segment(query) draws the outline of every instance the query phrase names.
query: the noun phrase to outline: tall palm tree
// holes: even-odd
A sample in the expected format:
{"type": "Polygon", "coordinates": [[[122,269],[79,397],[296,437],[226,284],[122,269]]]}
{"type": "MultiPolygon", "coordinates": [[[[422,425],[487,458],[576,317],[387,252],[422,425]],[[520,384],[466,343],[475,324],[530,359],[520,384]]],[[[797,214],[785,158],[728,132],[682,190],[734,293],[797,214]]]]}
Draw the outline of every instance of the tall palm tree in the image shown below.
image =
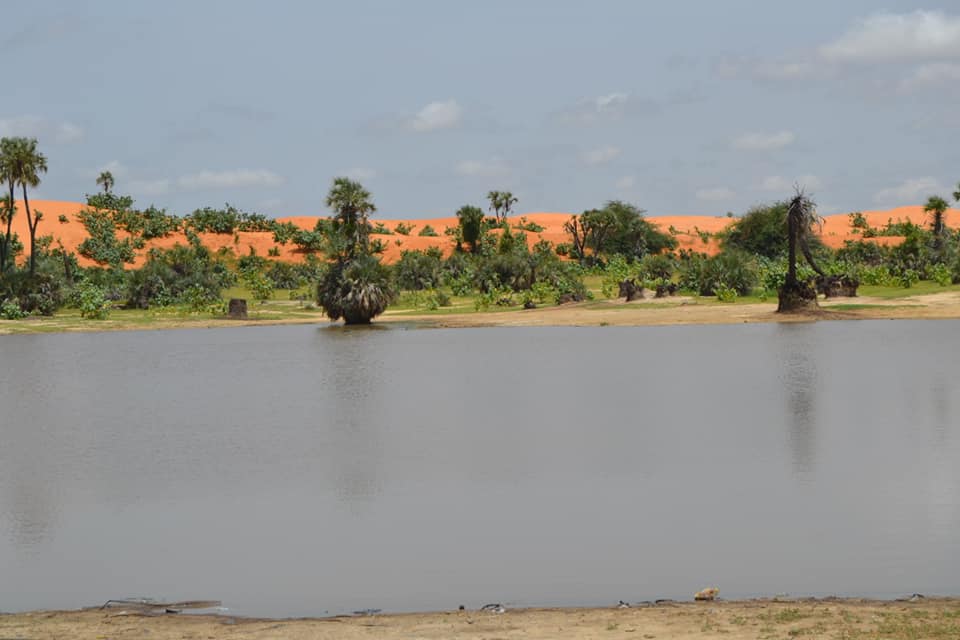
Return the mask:
{"type": "Polygon", "coordinates": [[[931,229],[934,235],[938,237],[942,236],[945,230],[945,213],[949,207],[947,201],[943,198],[939,196],[930,196],[924,207],[924,212],[931,215],[931,229]]]}
{"type": "Polygon", "coordinates": [[[1,138],[0,143],[0,179],[7,184],[8,194],[4,199],[2,215],[2,221],[6,226],[5,234],[0,241],[0,275],[7,270],[7,261],[12,259],[12,221],[16,212],[14,196],[16,183],[12,163],[16,142],[16,138],[1,138]]]}
{"type": "Polygon", "coordinates": [[[377,211],[370,193],[358,182],[345,177],[336,177],[326,199],[326,204],[334,213],[334,229],[343,241],[343,245],[338,252],[344,261],[349,261],[360,255],[369,254],[369,242],[370,226],[368,220],[369,214],[377,211]]]}
{"type": "Polygon", "coordinates": [[[23,200],[30,234],[30,274],[34,275],[36,267],[36,229],[43,215],[39,212],[32,213],[30,209],[27,188],[39,186],[40,180],[39,174],[47,172],[47,163],[46,158],[37,148],[37,140],[33,138],[12,138],[13,142],[9,145],[9,149],[4,149],[5,163],[8,173],[8,180],[12,176],[13,180],[22,187],[23,200]]]}
{"type": "Polygon", "coordinates": [[[102,186],[105,194],[109,194],[115,183],[114,177],[110,171],[102,171],[96,180],[96,185],[102,186]]]}

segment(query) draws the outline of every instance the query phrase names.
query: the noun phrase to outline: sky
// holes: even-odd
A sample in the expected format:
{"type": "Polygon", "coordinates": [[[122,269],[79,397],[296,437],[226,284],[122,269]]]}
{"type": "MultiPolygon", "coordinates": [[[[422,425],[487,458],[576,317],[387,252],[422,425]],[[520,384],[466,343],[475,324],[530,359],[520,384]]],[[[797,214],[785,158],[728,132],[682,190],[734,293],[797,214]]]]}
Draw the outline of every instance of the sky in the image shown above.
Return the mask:
{"type": "Polygon", "coordinates": [[[484,205],[488,190],[511,190],[519,199],[517,211],[579,212],[613,199],[629,201],[653,215],[721,215],[791,195],[795,183],[812,193],[822,215],[922,203],[932,194],[950,196],[960,176],[960,2],[951,1],[717,0],[486,0],[477,3],[442,0],[302,2],[41,0],[6,5],[0,13],[0,136],[36,136],[50,166],[35,198],[79,201],[96,189],[95,176],[107,169],[116,177],[116,191],[179,214],[226,203],[272,216],[326,214],[324,198],[335,175],[359,179],[371,192],[381,218],[450,216],[463,204],[484,205]]]}

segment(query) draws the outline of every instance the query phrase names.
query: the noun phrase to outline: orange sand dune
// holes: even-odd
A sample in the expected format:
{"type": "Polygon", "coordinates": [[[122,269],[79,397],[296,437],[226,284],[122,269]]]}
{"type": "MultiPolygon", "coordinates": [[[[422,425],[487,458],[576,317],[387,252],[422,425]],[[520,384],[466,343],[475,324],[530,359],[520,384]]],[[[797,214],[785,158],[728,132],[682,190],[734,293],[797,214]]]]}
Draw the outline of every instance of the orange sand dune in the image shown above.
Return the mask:
{"type": "MultiPolygon", "coordinates": [[[[444,233],[446,229],[458,225],[456,216],[430,219],[373,220],[394,231],[401,222],[413,228],[409,235],[381,234],[373,236],[386,244],[384,260],[389,263],[396,262],[404,250],[420,250],[438,246],[447,256],[453,249],[452,239],[444,233]],[[429,223],[438,235],[433,237],[418,236],[419,232],[429,223]]],[[[715,235],[737,219],[717,216],[653,216],[647,219],[676,238],[681,249],[714,254],[720,250],[715,235]]],[[[53,235],[55,247],[58,241],[69,251],[74,251],[88,235],[76,215],[86,206],[82,203],[44,200],[31,201],[31,210],[43,212],[37,235],[53,235]]],[[[280,253],[273,259],[300,262],[307,256],[292,245],[278,245],[270,232],[240,232],[236,234],[200,234],[204,244],[214,251],[227,248],[239,256],[253,252],[266,257],[272,248],[280,253]]],[[[572,214],[553,212],[533,212],[510,217],[511,226],[521,225],[521,218],[545,228],[542,232],[526,232],[528,245],[545,240],[555,245],[570,242],[570,237],[562,228],[572,214]]],[[[851,228],[849,214],[835,214],[825,218],[819,232],[826,245],[841,248],[846,240],[856,240],[862,237],[851,228]]],[[[870,225],[879,229],[891,221],[909,220],[918,224],[926,224],[930,221],[921,206],[908,206],[888,210],[862,212],[870,225]]],[[[134,267],[143,263],[147,249],[154,247],[166,248],[187,243],[183,232],[147,242],[145,249],[138,252],[134,267]]],[[[26,219],[21,201],[17,201],[18,210],[12,228],[27,246],[29,236],[26,219]]],[[[318,219],[317,215],[277,218],[282,222],[292,222],[303,229],[312,229],[318,219]]],[[[960,228],[960,209],[949,209],[946,218],[948,226],[960,228]]],[[[882,245],[897,244],[901,239],[893,237],[878,237],[870,240],[882,245]]],[[[82,266],[91,266],[93,262],[82,257],[78,259],[82,266]]]]}

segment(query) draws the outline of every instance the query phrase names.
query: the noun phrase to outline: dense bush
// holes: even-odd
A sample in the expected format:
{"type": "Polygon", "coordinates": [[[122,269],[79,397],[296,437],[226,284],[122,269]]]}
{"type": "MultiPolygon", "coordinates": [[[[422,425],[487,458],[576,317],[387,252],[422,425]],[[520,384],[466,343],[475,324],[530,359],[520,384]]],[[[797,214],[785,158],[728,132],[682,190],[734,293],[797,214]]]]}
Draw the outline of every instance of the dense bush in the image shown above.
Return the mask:
{"type": "Polygon", "coordinates": [[[749,294],[757,283],[757,273],[753,258],[749,254],[733,251],[727,251],[712,257],[707,257],[702,254],[686,254],[681,262],[680,271],[680,287],[692,291],[704,296],[712,296],[727,289],[731,289],[741,296],[749,294]]]}
{"type": "Polygon", "coordinates": [[[116,226],[113,216],[107,211],[96,209],[89,209],[79,212],[78,217],[87,230],[88,236],[80,244],[77,249],[79,254],[92,260],[101,265],[109,265],[113,267],[118,267],[125,263],[132,263],[135,257],[135,241],[129,237],[119,241],[116,234],[116,226]]]}
{"type": "Polygon", "coordinates": [[[417,290],[434,289],[441,286],[443,277],[442,268],[442,255],[438,248],[425,251],[402,251],[400,260],[393,266],[398,287],[402,290],[413,291],[417,290]]]}
{"type": "Polygon", "coordinates": [[[189,246],[177,245],[168,250],[152,249],[143,268],[129,272],[124,300],[128,307],[145,309],[154,306],[164,306],[177,303],[186,304],[197,310],[204,305],[213,305],[219,302],[223,290],[236,283],[236,275],[220,261],[214,259],[204,247],[196,245],[189,246]]]}

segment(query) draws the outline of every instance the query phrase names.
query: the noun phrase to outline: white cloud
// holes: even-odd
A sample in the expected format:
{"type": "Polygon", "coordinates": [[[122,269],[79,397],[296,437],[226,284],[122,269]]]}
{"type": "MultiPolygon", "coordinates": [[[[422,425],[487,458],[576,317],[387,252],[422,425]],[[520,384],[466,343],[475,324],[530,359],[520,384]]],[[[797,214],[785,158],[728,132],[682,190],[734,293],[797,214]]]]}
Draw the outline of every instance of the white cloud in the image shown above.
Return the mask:
{"type": "Polygon", "coordinates": [[[375,169],[364,167],[355,167],[346,170],[341,174],[353,180],[361,181],[374,179],[378,174],[375,169]]]}
{"type": "Polygon", "coordinates": [[[764,61],[757,64],[753,70],[754,74],[761,79],[772,80],[796,80],[806,78],[816,74],[821,73],[825,70],[822,65],[816,65],[808,61],[764,61]]]}
{"type": "Polygon", "coordinates": [[[420,132],[427,132],[455,127],[460,123],[462,115],[462,107],[453,99],[446,101],[429,103],[421,109],[411,121],[410,125],[413,130],[420,132]]]}
{"type": "Polygon", "coordinates": [[[902,80],[899,86],[900,91],[905,93],[927,88],[934,88],[939,89],[960,84],[960,64],[941,62],[920,65],[906,78],[902,80]]]}
{"type": "Polygon", "coordinates": [[[922,203],[930,196],[947,191],[934,177],[924,177],[907,179],[899,185],[881,190],[875,196],[874,200],[879,204],[889,206],[913,204],[914,205],[922,203]]]}
{"type": "Polygon", "coordinates": [[[769,151],[781,149],[793,143],[795,139],[795,135],[789,131],[781,131],[773,133],[748,133],[736,138],[733,142],[733,147],[738,150],[749,151],[769,151]]]}
{"type": "Polygon", "coordinates": [[[471,177],[484,177],[488,178],[499,177],[503,177],[509,173],[509,169],[505,163],[499,158],[494,157],[484,161],[470,160],[463,161],[458,164],[455,169],[456,173],[462,176],[471,177]]]}
{"type": "Polygon", "coordinates": [[[792,192],[796,184],[807,191],[819,189],[822,185],[822,181],[816,175],[806,175],[800,176],[792,180],[778,175],[776,176],[769,176],[763,179],[757,188],[764,191],[787,192],[792,192]]]}
{"type": "Polygon", "coordinates": [[[594,166],[606,164],[615,159],[621,155],[621,149],[612,145],[607,145],[602,147],[584,152],[582,155],[582,159],[585,164],[594,166]]]}
{"type": "Polygon", "coordinates": [[[728,187],[718,187],[697,190],[695,196],[700,200],[712,202],[728,200],[736,196],[736,193],[728,187]]]}
{"type": "Polygon", "coordinates": [[[203,171],[193,174],[180,177],[177,181],[178,186],[184,189],[193,190],[224,188],[263,187],[273,187],[281,185],[284,181],[282,177],[271,171],[262,169],[235,169],[237,170],[213,171],[203,171]]]}
{"type": "Polygon", "coordinates": [[[836,40],[820,48],[820,55],[829,60],[859,62],[951,58],[960,57],[960,17],[949,16],[939,11],[918,11],[902,14],[882,12],[863,19],[836,40]]]}
{"type": "Polygon", "coordinates": [[[573,106],[563,110],[557,114],[561,122],[587,125],[605,121],[617,120],[628,116],[652,112],[660,108],[656,102],[649,100],[639,99],[623,92],[614,92],[604,95],[582,100],[573,106]]]}
{"type": "Polygon", "coordinates": [[[623,190],[630,189],[635,186],[636,182],[636,178],[633,176],[624,176],[615,181],[615,188],[623,190]]]}
{"type": "Polygon", "coordinates": [[[10,118],[0,119],[0,137],[19,136],[37,138],[41,145],[45,142],[51,141],[57,144],[67,144],[80,141],[84,136],[84,132],[79,126],[66,121],[58,122],[38,116],[28,115],[10,118]]]}
{"type": "Polygon", "coordinates": [[[129,189],[133,194],[145,196],[155,196],[165,194],[169,192],[172,183],[169,179],[158,179],[156,180],[134,180],[129,183],[129,189]]]}

